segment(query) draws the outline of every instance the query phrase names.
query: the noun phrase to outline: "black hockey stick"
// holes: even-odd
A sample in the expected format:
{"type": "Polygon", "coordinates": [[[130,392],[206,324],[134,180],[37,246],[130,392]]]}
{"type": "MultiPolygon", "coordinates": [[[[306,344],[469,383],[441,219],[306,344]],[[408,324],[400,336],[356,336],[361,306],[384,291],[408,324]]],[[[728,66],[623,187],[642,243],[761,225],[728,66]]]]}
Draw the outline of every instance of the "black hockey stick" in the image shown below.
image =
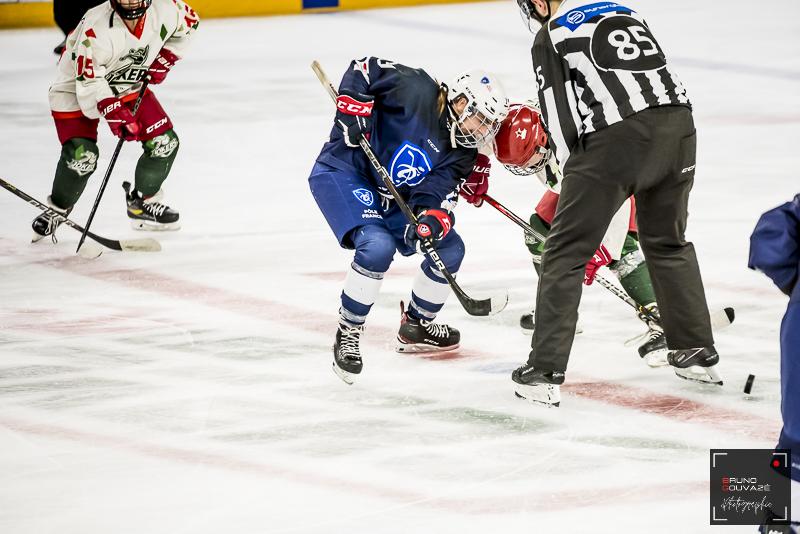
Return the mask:
{"type": "Polygon", "coordinates": [[[33,206],[53,217],[58,217],[64,220],[64,224],[78,231],[83,233],[93,240],[110,249],[120,251],[134,251],[151,252],[160,251],[161,247],[158,241],[150,238],[131,240],[115,240],[106,238],[85,230],[83,227],[58,213],[46,204],[32,197],[1,178],[0,179],[0,185],[4,188],[33,206]]]}
{"type": "MultiPolygon", "coordinates": [[[[652,310],[638,304],[626,293],[619,287],[598,274],[594,279],[603,287],[635,309],[640,316],[647,321],[652,321],[661,326],[661,320],[659,315],[652,310]]],[[[521,218],[499,202],[487,194],[481,196],[486,202],[519,226],[528,234],[540,241],[545,241],[546,237],[537,231],[521,218]]],[[[721,310],[710,314],[713,329],[718,329],[723,328],[729,325],[734,321],[735,315],[733,308],[725,308],[721,310]]]]}
{"type": "MultiPolygon", "coordinates": [[[[84,242],[89,230],[91,224],[98,208],[99,204],[119,155],[126,139],[120,138],[113,153],[108,167],[102,182],[95,201],[88,218],[77,247],[76,252],[79,252],[81,247],[84,242]]],[[[145,77],[132,111],[132,115],[135,116],[142,101],[150,80],[149,77],[145,77]]]]}
{"type": "MultiPolygon", "coordinates": [[[[445,278],[463,307],[470,315],[479,316],[486,316],[495,314],[504,309],[508,301],[508,295],[480,300],[476,300],[468,296],[458,284],[453,276],[448,270],[429,239],[421,240],[421,244],[423,252],[442,274],[445,278]]],[[[363,135],[359,142],[360,146],[407,219],[412,224],[417,224],[417,218],[397,190],[389,174],[380,162],[372,149],[368,140],[363,135]]],[[[311,67],[335,104],[338,94],[320,65],[317,61],[313,61],[311,67]]]]}

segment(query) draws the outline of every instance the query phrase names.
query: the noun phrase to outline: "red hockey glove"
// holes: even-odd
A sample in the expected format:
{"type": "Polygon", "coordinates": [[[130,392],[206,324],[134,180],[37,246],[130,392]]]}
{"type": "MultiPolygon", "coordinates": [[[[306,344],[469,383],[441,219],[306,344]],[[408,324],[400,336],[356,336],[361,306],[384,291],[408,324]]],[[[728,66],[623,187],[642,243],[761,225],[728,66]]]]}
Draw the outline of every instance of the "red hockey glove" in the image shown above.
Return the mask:
{"type": "Polygon", "coordinates": [[[479,208],[483,202],[482,196],[487,193],[489,185],[489,180],[491,164],[490,159],[486,155],[479,153],[471,174],[463,184],[460,189],[460,195],[468,202],[479,208]]]}
{"type": "Polygon", "coordinates": [[[139,126],[136,122],[134,117],[121,100],[110,97],[100,101],[97,106],[100,113],[107,121],[112,132],[116,136],[128,141],[132,141],[137,139],[139,131],[139,126]]]}
{"type": "Polygon", "coordinates": [[[337,105],[336,122],[342,130],[344,135],[344,141],[347,146],[353,148],[357,148],[362,135],[369,139],[369,135],[372,127],[372,111],[375,97],[366,95],[345,89],[343,89],[337,99],[337,105]]]}
{"type": "Polygon", "coordinates": [[[594,282],[598,270],[602,267],[609,264],[612,260],[612,258],[605,246],[601,244],[594,254],[591,260],[586,265],[584,281],[584,284],[588,286],[594,282]]]}
{"type": "Polygon", "coordinates": [[[404,240],[407,245],[422,254],[421,241],[425,239],[429,240],[434,244],[442,240],[449,232],[452,226],[452,220],[447,212],[437,209],[428,209],[419,214],[416,225],[407,224],[404,240]]]}
{"type": "Polygon", "coordinates": [[[159,84],[163,82],[170,70],[180,58],[170,51],[170,50],[162,48],[154,61],[149,68],[148,73],[150,80],[149,84],[159,84]]]}

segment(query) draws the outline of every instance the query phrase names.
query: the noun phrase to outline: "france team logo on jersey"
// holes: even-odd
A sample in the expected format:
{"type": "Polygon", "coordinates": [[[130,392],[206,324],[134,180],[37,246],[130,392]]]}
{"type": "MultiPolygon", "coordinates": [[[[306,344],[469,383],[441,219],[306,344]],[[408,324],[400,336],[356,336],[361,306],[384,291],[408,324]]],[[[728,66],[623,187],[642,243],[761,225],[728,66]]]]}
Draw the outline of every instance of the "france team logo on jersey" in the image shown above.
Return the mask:
{"type": "Polygon", "coordinates": [[[367,189],[361,188],[353,191],[354,196],[363,204],[369,207],[373,205],[374,201],[374,197],[373,192],[367,189]]]}
{"type": "Polygon", "coordinates": [[[397,186],[406,185],[413,187],[422,182],[432,168],[431,160],[427,153],[419,147],[406,140],[395,152],[392,159],[389,171],[393,182],[397,186]]]}

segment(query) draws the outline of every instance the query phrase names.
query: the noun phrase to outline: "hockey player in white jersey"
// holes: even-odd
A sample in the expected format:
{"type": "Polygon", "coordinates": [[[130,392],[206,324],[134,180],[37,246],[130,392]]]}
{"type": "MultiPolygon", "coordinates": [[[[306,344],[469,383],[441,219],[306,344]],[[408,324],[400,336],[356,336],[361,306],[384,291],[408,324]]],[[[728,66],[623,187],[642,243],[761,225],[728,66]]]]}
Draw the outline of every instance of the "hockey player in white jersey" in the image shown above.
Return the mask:
{"type": "MultiPolygon", "coordinates": [[[[561,172],[549,147],[548,137],[538,106],[533,102],[512,104],[492,144],[494,155],[512,174],[523,176],[535,176],[547,189],[530,218],[530,224],[540,235],[547,237],[555,214],[562,178],[561,172]]],[[[638,235],[635,220],[635,202],[631,199],[618,210],[611,223],[599,248],[586,267],[584,283],[591,286],[599,268],[606,265],[616,275],[624,289],[638,305],[658,314],[655,295],[644,258],[638,246],[638,235]]],[[[667,366],[667,344],[662,328],[642,314],[641,318],[649,328],[641,338],[646,338],[638,350],[639,356],[651,367],[667,366]]],[[[461,196],[469,203],[480,207],[483,195],[488,192],[491,165],[488,155],[481,154],[473,172],[460,189],[461,196]]],[[[525,243],[531,253],[535,269],[539,273],[545,241],[526,234],[525,243]]],[[[534,329],[534,312],[522,315],[520,323],[523,329],[532,333],[534,329]]]]}
{"type": "MultiPolygon", "coordinates": [[[[181,58],[199,21],[197,14],[181,0],[110,0],[88,11],[78,26],[67,38],[66,49],[58,64],[56,79],[50,88],[49,99],[59,141],[62,147],[48,204],[66,217],[84,191],[89,178],[96,169],[99,153],[96,143],[100,118],[104,119],[113,134],[127,141],[139,141],[144,149],[136,167],[133,187],[128,181],[123,183],[126,192],[127,213],[135,229],[169,230],[178,228],[179,213],[163,203],[161,185],[167,177],[178,151],[179,141],[171,121],[151,90],[146,89],[136,116],[131,113],[145,77],[151,85],[163,82],[171,68],[181,58]]],[[[33,220],[34,241],[53,235],[62,219],[43,213],[33,220]]]]}

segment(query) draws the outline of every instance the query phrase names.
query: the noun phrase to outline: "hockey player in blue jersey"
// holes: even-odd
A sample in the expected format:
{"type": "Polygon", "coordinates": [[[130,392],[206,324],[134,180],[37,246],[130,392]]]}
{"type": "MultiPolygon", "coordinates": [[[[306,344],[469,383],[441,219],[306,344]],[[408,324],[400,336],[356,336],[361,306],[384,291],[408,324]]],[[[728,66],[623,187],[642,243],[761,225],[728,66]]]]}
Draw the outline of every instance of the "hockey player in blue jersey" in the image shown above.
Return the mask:
{"type": "Polygon", "coordinates": [[[777,449],[792,449],[792,463],[791,476],[794,481],[800,482],[800,386],[800,303],[800,193],[792,201],[764,213],[757,224],[751,238],[749,267],[764,272],[776,285],[779,289],[790,297],[788,307],[781,326],[780,338],[781,352],[781,386],[782,392],[781,409],[784,425],[779,439],[777,449]]]}
{"type": "MultiPolygon", "coordinates": [[[[334,371],[348,384],[363,369],[359,341],[367,316],[378,295],[382,281],[397,251],[404,256],[421,253],[420,238],[431,238],[445,266],[455,275],[464,256],[464,244],[454,229],[453,209],[461,182],[470,175],[477,156],[477,148],[491,141],[507,112],[508,102],[500,83],[493,76],[482,71],[467,71],[449,85],[439,83],[424,71],[374,57],[353,61],[341,80],[334,126],[310,174],[309,188],[341,247],[356,251],[341,294],[340,318],[334,346],[334,371]],[[401,196],[419,218],[417,226],[410,225],[360,148],[361,135],[367,136],[377,157],[386,168],[401,196]]],[[[455,328],[433,322],[451,290],[440,272],[425,258],[414,280],[408,310],[403,312],[397,338],[397,351],[453,350],[459,346],[460,334],[455,328]]]]}

